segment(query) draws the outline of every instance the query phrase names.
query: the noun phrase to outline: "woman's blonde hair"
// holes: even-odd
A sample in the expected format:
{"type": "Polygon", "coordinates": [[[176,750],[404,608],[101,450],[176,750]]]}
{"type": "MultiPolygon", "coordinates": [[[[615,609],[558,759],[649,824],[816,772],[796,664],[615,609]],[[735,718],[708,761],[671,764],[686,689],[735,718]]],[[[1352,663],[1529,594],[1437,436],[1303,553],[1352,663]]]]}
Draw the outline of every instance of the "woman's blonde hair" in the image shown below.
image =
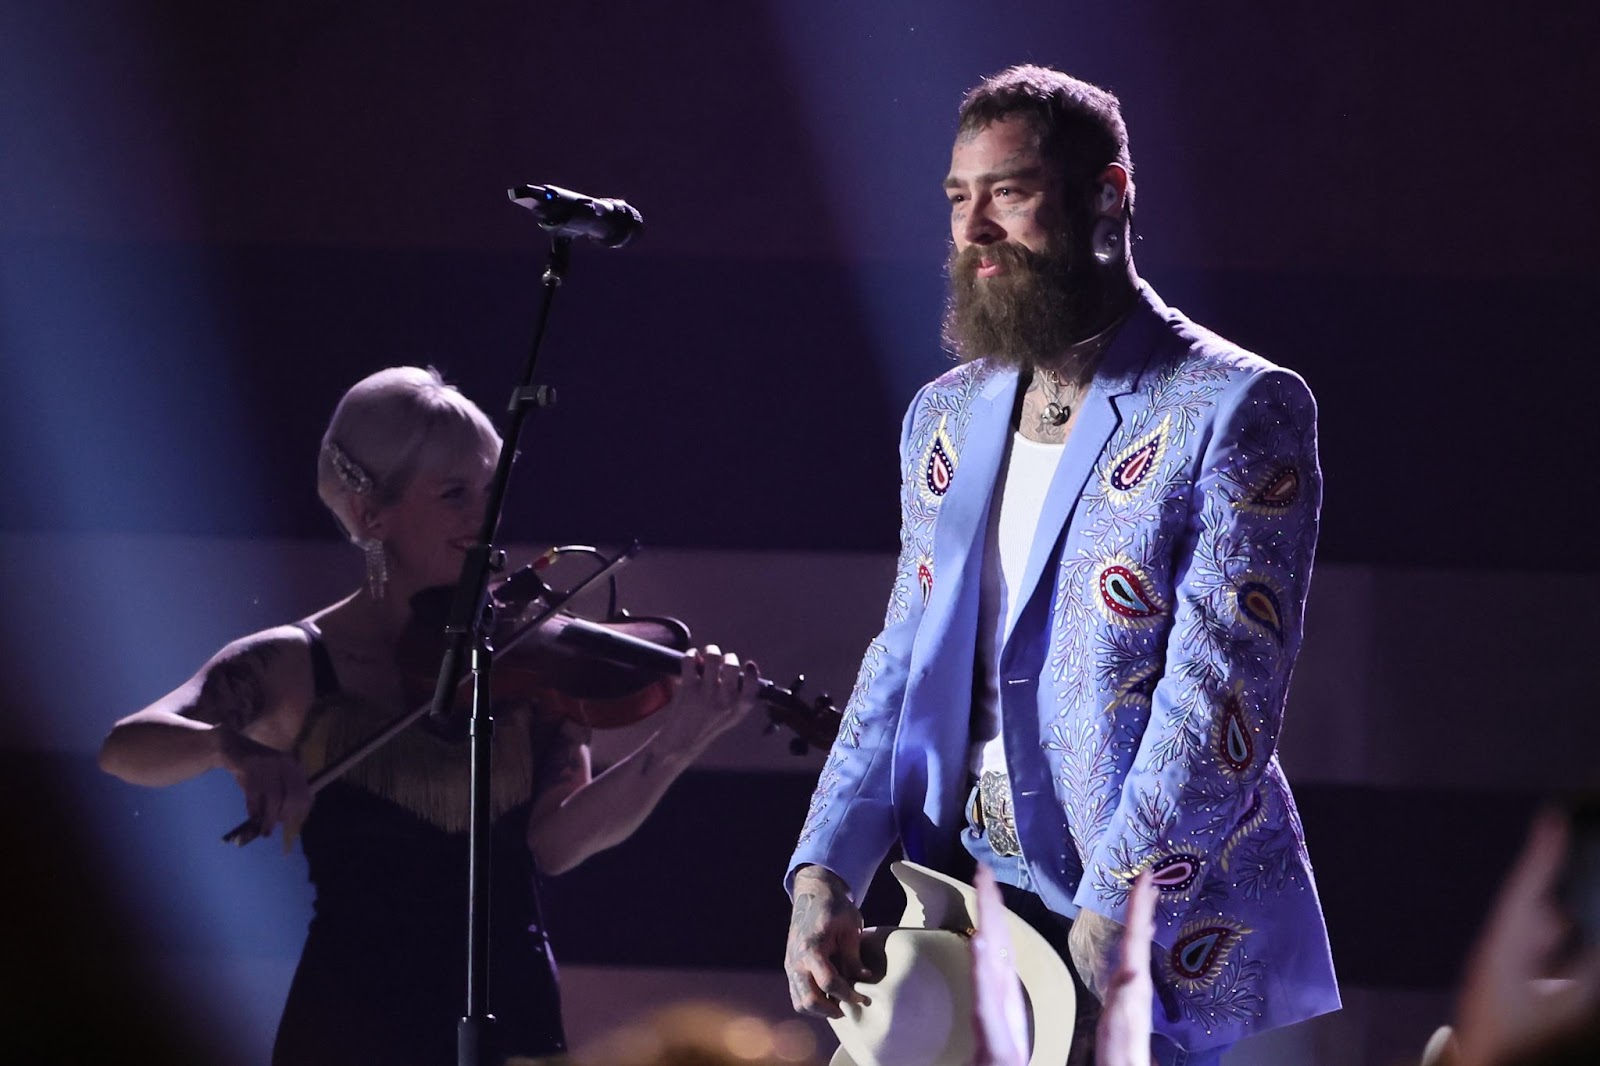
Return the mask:
{"type": "Polygon", "coordinates": [[[384,506],[397,500],[416,473],[446,468],[464,457],[498,453],[502,440],[485,413],[431,368],[403,366],[378,371],[350,387],[336,406],[319,450],[317,473],[318,495],[352,541],[361,541],[360,509],[365,502],[384,506]]]}

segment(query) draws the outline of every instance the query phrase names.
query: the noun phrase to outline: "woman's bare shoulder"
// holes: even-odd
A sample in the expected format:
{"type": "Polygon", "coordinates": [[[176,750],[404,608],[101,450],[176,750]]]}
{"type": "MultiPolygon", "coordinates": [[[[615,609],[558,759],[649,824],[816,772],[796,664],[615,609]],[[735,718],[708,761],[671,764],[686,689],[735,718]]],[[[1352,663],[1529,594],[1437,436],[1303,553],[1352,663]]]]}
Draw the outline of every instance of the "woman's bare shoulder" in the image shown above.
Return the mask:
{"type": "Polygon", "coordinates": [[[243,728],[286,705],[307,702],[312,690],[308,650],[310,641],[308,633],[296,624],[285,624],[250,634],[229,642],[208,661],[197,676],[199,691],[189,715],[202,720],[243,728]]]}

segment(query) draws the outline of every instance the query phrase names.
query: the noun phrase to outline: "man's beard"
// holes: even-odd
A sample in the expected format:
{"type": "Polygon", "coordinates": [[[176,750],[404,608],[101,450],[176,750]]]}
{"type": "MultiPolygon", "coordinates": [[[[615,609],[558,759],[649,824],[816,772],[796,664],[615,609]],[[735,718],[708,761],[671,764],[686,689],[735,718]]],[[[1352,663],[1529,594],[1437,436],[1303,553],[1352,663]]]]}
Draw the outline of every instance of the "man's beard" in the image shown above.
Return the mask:
{"type": "Polygon", "coordinates": [[[1099,326],[1106,288],[1098,272],[1061,247],[1071,242],[1065,234],[1040,253],[1011,242],[969,246],[961,252],[952,251],[948,267],[949,291],[943,325],[943,340],[964,362],[984,357],[1003,365],[1025,367],[1056,363],[1073,343],[1085,339],[1099,326]],[[1002,266],[1001,274],[981,279],[976,276],[979,261],[986,258],[1002,266]]]}

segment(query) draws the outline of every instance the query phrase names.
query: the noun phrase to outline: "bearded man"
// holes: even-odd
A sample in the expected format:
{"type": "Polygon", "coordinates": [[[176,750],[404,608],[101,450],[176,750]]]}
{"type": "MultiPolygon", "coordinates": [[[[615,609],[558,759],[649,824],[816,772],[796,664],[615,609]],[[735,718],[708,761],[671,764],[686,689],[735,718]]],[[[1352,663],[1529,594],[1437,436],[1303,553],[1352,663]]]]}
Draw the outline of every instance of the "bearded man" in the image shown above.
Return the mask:
{"type": "Polygon", "coordinates": [[[993,867],[1011,905],[1051,940],[1081,980],[1075,1061],[1090,1053],[1096,997],[1103,995],[1133,879],[1150,869],[1156,886],[1154,1054],[1159,1063],[1213,1063],[1236,1040],[1339,1007],[1325,928],[1295,806],[1275,754],[1311,570],[1321,497],[1313,399],[1302,379],[1190,322],[1137,277],[1130,252],[1134,190],[1126,129],[1114,95],[1055,71],[1026,65],[990,77],[965,97],[947,179],[953,246],[945,337],[964,362],[918,392],[902,426],[902,547],[883,631],[870,644],[789,866],[794,907],[786,962],[795,1008],[837,1018],[841,1002],[861,1002],[858,899],[896,840],[911,860],[960,876],[981,862],[993,867]]]}

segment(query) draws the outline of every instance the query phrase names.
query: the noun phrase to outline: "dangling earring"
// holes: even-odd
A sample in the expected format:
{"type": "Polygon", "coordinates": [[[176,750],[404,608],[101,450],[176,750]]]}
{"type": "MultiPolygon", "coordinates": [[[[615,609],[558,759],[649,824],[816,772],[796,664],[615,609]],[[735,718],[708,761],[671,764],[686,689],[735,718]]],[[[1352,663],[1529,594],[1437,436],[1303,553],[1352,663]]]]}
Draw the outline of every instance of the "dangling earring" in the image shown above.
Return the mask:
{"type": "Polygon", "coordinates": [[[1111,217],[1102,217],[1097,221],[1092,234],[1091,245],[1092,254],[1096,261],[1103,266],[1109,266],[1121,259],[1123,250],[1123,224],[1121,218],[1111,217]]]}
{"type": "Polygon", "coordinates": [[[387,554],[384,542],[379,539],[371,539],[361,542],[365,562],[367,590],[373,599],[380,600],[385,596],[388,580],[387,554]]]}

